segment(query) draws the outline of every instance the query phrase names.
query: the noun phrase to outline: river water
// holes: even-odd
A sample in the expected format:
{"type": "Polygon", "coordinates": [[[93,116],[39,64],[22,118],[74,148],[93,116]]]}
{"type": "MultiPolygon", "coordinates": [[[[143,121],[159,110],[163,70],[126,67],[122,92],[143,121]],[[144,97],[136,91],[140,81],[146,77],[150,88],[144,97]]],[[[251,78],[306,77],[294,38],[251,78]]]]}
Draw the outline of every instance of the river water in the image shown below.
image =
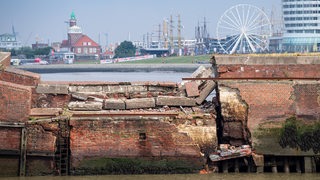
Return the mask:
{"type": "Polygon", "coordinates": [[[62,177],[58,176],[54,177],[53,176],[45,177],[14,177],[0,178],[0,180],[44,180],[42,179],[51,180],[252,180],[270,180],[268,179],[277,180],[320,180],[320,174],[289,174],[281,173],[277,174],[267,173],[260,174],[250,173],[241,173],[239,174],[231,173],[229,174],[209,174],[205,175],[193,174],[168,175],[116,175],[94,176],[68,176],[62,177]]]}
{"type": "Polygon", "coordinates": [[[162,71],[155,71],[153,72],[81,72],[59,73],[44,73],[40,74],[41,76],[41,80],[46,81],[93,81],[116,82],[124,82],[145,81],[157,81],[161,82],[163,81],[178,82],[182,81],[182,78],[186,78],[191,76],[191,73],[180,72],[162,71]]]}

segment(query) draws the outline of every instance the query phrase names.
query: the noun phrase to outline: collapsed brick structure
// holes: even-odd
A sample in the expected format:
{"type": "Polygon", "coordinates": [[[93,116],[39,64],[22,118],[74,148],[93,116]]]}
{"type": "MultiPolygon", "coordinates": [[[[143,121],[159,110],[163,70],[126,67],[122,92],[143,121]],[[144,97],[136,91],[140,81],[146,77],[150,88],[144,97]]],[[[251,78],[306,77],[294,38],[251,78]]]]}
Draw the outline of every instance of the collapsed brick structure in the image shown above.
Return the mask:
{"type": "MultiPolygon", "coordinates": [[[[74,174],[140,173],[147,172],[151,173],[170,172],[193,172],[202,169],[205,161],[205,157],[215,150],[217,145],[216,128],[216,117],[214,107],[204,110],[199,107],[216,86],[213,81],[202,81],[177,83],[163,82],[122,82],[118,83],[96,82],[43,82],[38,74],[23,71],[6,66],[0,74],[1,114],[0,118],[1,122],[0,134],[10,135],[10,138],[3,138],[0,149],[5,158],[0,160],[2,162],[6,161],[8,156],[15,159],[14,163],[5,166],[8,170],[2,172],[6,175],[25,175],[74,174]],[[193,86],[184,86],[191,83],[193,86]],[[133,167],[128,167],[130,163],[133,167]]],[[[201,67],[192,76],[197,77],[209,77],[212,73],[212,68],[201,67]]]]}
{"type": "MultiPolygon", "coordinates": [[[[196,78],[206,78],[214,74],[222,78],[234,78],[243,77],[249,79],[241,80],[231,79],[227,80],[185,81],[180,83],[140,82],[120,82],[116,83],[98,82],[42,82],[39,75],[9,67],[10,55],[1,53],[0,91],[0,133],[1,137],[0,152],[0,167],[5,175],[98,174],[119,173],[129,173],[194,172],[206,165],[206,158],[217,149],[218,143],[236,146],[250,144],[255,153],[253,166],[257,167],[256,172],[271,167],[274,172],[279,165],[284,166],[283,171],[288,171],[289,165],[306,172],[316,171],[314,153],[281,147],[278,142],[278,132],[283,126],[285,119],[293,115],[311,122],[319,121],[320,103],[319,80],[293,80],[289,77],[319,77],[320,62],[314,57],[230,56],[216,56],[215,69],[200,67],[191,77],[196,78]],[[217,95],[210,104],[205,100],[214,89],[217,95]],[[267,80],[249,80],[253,77],[271,78],[267,80]],[[274,80],[273,77],[290,78],[285,80],[274,80]],[[284,157],[294,157],[292,161],[284,157]]],[[[224,172],[228,168],[228,163],[222,163],[224,172]]],[[[231,163],[239,164],[238,160],[231,163]]]]}

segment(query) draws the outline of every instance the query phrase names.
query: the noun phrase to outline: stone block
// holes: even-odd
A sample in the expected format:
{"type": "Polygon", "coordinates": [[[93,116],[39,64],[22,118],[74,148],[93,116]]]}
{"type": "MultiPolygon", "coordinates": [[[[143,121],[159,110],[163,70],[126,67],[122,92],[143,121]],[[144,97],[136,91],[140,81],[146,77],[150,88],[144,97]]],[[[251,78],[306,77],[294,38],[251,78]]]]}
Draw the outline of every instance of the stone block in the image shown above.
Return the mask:
{"type": "Polygon", "coordinates": [[[68,85],[54,84],[39,84],[36,89],[36,92],[40,94],[68,94],[68,87],[69,87],[68,85]]]}
{"type": "Polygon", "coordinates": [[[73,111],[101,111],[102,109],[102,107],[103,103],[99,102],[71,102],[68,104],[68,108],[73,111]]]}
{"type": "Polygon", "coordinates": [[[208,81],[210,80],[203,82],[205,83],[203,87],[200,91],[200,96],[196,98],[196,103],[199,105],[203,103],[204,101],[210,94],[215,88],[216,87],[216,83],[213,81],[208,81]]]}
{"type": "Polygon", "coordinates": [[[126,109],[132,109],[149,108],[154,108],[155,106],[155,99],[153,98],[138,98],[136,99],[129,99],[125,100],[126,105],[126,109]]]}
{"type": "Polygon", "coordinates": [[[85,101],[88,99],[88,96],[84,94],[78,93],[75,93],[71,94],[72,98],[74,98],[78,100],[85,101]]]}
{"type": "Polygon", "coordinates": [[[197,83],[194,81],[190,81],[192,82],[187,82],[185,85],[186,89],[187,97],[197,97],[201,94],[199,92],[197,83]]]}
{"type": "Polygon", "coordinates": [[[108,110],[124,110],[126,108],[125,103],[123,100],[119,99],[105,99],[104,102],[103,109],[108,110]]]}
{"type": "Polygon", "coordinates": [[[136,92],[147,92],[148,91],[147,86],[139,85],[136,86],[132,85],[130,86],[128,86],[128,91],[129,93],[136,92]]]}
{"type": "Polygon", "coordinates": [[[80,92],[84,93],[97,92],[102,92],[102,86],[92,86],[86,85],[88,86],[70,86],[69,89],[70,92],[80,92]]]}
{"type": "Polygon", "coordinates": [[[126,93],[128,90],[128,86],[126,85],[107,85],[109,86],[104,86],[103,89],[104,92],[109,93],[126,93]]]}
{"type": "Polygon", "coordinates": [[[156,105],[159,106],[192,106],[196,106],[196,101],[193,99],[185,97],[168,96],[159,96],[156,101],[156,105]]]}

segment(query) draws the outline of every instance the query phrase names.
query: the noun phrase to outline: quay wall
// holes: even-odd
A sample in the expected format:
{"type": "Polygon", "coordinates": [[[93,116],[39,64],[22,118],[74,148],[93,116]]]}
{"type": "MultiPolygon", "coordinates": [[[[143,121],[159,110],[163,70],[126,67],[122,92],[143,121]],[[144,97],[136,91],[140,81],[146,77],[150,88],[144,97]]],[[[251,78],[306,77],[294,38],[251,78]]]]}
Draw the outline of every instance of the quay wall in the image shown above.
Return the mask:
{"type": "MultiPolygon", "coordinates": [[[[287,117],[295,116],[309,122],[315,122],[319,120],[320,104],[320,89],[318,80],[303,81],[293,80],[276,81],[272,80],[256,81],[220,80],[216,83],[212,81],[199,81],[175,83],[141,82],[136,83],[126,82],[113,83],[95,82],[45,82],[36,74],[4,67],[0,75],[0,133],[1,137],[0,150],[0,166],[3,170],[0,175],[56,175],[61,173],[61,167],[58,161],[63,151],[62,149],[67,147],[68,152],[64,154],[68,170],[67,174],[81,175],[92,174],[129,173],[167,173],[196,172],[204,167],[209,155],[217,149],[218,141],[236,146],[248,144],[259,154],[273,156],[314,156],[315,152],[309,151],[305,152],[299,150],[281,147],[278,142],[279,131],[287,117]],[[215,89],[219,91],[220,97],[211,104],[205,101],[206,97],[215,89]],[[20,166],[23,161],[23,152],[25,152],[27,161],[24,170],[20,166]],[[219,110],[214,106],[216,102],[220,103],[222,119],[219,115],[219,110]],[[68,122],[67,126],[63,128],[63,121],[68,122]],[[26,139],[22,138],[25,130],[26,139]]],[[[312,71],[308,76],[316,76],[318,70],[316,60],[299,62],[313,63],[299,66],[278,64],[268,65],[251,64],[248,70],[237,63],[224,66],[216,56],[217,66],[221,76],[229,77],[264,77],[269,76],[268,72],[274,69],[276,73],[270,77],[285,77],[290,78],[292,69],[303,73],[305,67],[312,71]],[[290,73],[284,73],[285,68],[290,73]],[[268,70],[261,74],[264,69],[268,70]]],[[[194,77],[209,77],[214,71],[203,68],[200,76],[194,74],[194,77]]]]}
{"type": "Polygon", "coordinates": [[[307,123],[317,123],[320,119],[320,85],[319,81],[320,75],[320,60],[318,56],[311,57],[305,56],[283,56],[275,57],[271,56],[245,55],[239,55],[235,56],[215,56],[215,60],[219,77],[226,78],[231,78],[231,80],[222,80],[218,81],[219,90],[222,95],[220,98],[223,107],[228,109],[231,103],[223,99],[224,96],[230,97],[230,92],[236,91],[243,104],[247,105],[247,118],[246,123],[248,131],[238,123],[244,121],[234,120],[226,117],[222,123],[224,125],[223,130],[226,142],[233,144],[239,142],[239,137],[243,137],[249,141],[258,154],[284,156],[303,156],[314,155],[314,152],[310,151],[305,152],[300,150],[289,148],[282,148],[279,143],[281,129],[282,129],[286,120],[291,117],[295,117],[307,123]],[[308,80],[291,80],[296,78],[316,78],[308,80]],[[248,78],[248,80],[232,80],[232,78],[248,78]],[[250,78],[268,78],[264,80],[250,80],[250,78]],[[277,80],[272,78],[288,78],[288,80],[277,80]]]}

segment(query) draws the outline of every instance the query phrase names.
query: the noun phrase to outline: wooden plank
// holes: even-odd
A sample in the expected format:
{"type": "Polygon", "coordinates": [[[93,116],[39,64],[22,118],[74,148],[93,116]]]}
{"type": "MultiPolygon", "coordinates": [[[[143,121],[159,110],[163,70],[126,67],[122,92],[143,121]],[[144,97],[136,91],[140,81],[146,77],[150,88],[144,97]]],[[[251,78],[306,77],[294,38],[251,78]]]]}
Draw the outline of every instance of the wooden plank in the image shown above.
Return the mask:
{"type": "Polygon", "coordinates": [[[21,132],[21,136],[20,153],[20,167],[19,169],[20,173],[19,171],[20,176],[25,176],[26,168],[26,148],[27,136],[26,134],[27,132],[25,128],[22,128],[21,132]]]}

